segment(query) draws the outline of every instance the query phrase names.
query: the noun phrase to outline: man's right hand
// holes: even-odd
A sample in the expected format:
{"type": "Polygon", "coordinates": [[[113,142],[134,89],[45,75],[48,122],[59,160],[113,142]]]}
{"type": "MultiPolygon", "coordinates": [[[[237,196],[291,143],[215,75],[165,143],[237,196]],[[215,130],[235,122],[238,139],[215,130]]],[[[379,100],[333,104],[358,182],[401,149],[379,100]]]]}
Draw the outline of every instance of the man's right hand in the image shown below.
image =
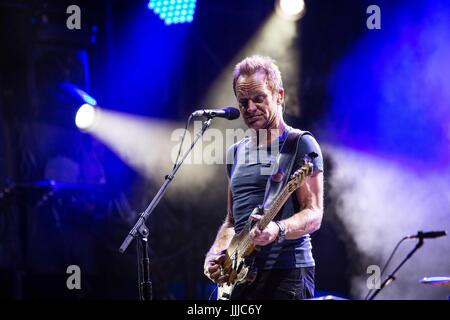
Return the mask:
{"type": "Polygon", "coordinates": [[[208,253],[205,260],[204,269],[204,274],[211,280],[219,285],[224,283],[228,281],[229,275],[227,274],[222,274],[222,270],[221,266],[225,260],[225,249],[223,251],[217,254],[212,253],[208,253]]]}

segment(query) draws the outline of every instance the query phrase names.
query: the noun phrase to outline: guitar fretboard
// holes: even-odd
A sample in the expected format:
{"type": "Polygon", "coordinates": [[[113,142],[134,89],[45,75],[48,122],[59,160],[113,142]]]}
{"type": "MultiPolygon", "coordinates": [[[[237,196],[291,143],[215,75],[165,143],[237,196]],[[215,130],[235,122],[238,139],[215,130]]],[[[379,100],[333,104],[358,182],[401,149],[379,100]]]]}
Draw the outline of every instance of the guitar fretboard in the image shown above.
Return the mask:
{"type": "MultiPolygon", "coordinates": [[[[261,220],[259,221],[258,226],[260,229],[264,229],[275,217],[282,207],[287,200],[296,189],[294,186],[295,185],[294,181],[290,181],[283,189],[273,202],[270,207],[264,214],[261,220]]],[[[303,173],[301,179],[302,182],[304,180],[303,173]]]]}
{"type": "MultiPolygon", "coordinates": [[[[254,227],[257,227],[262,230],[271,222],[294,191],[305,183],[305,178],[311,174],[313,165],[309,162],[296,172],[299,175],[290,180],[278,195],[268,209],[266,209],[262,217],[254,227]]],[[[253,242],[250,236],[250,228],[245,231],[243,230],[244,234],[241,238],[234,253],[242,254],[248,251],[253,242]]]]}

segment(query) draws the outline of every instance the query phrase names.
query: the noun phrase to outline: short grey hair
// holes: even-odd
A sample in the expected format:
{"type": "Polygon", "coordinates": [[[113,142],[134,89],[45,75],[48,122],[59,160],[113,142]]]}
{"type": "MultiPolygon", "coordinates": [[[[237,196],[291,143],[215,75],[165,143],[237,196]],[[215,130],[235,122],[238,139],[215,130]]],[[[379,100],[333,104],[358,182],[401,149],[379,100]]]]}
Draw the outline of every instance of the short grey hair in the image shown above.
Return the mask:
{"type": "Polygon", "coordinates": [[[268,87],[274,92],[278,92],[283,86],[281,75],[280,71],[274,60],[268,56],[254,55],[244,59],[235,66],[233,73],[233,89],[236,96],[236,84],[238,79],[241,75],[248,76],[252,75],[258,72],[261,72],[265,74],[268,87]]]}

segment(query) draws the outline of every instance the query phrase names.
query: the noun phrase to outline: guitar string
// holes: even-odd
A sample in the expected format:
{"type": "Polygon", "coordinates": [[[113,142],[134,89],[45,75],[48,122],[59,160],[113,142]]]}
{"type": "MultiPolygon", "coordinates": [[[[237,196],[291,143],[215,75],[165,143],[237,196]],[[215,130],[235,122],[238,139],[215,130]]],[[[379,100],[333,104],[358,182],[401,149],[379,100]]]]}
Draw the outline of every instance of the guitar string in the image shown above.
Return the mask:
{"type": "MultiPolygon", "coordinates": [[[[237,253],[235,252],[246,250],[243,252],[247,251],[248,247],[250,244],[252,240],[249,235],[248,233],[245,237],[233,252],[228,256],[233,257],[237,253]],[[241,245],[244,244],[242,249],[241,245]]],[[[289,196],[296,190],[294,189],[293,191],[289,192],[290,183],[288,183],[283,189],[283,190],[277,198],[277,199],[271,207],[272,208],[276,208],[279,204],[280,200],[284,202],[282,199],[289,196]],[[284,193],[288,192],[288,194],[284,193]]],[[[301,168],[300,180],[303,181],[303,182],[300,182],[299,187],[303,184],[305,178],[306,178],[304,168],[301,168]]],[[[263,216],[262,220],[263,219],[268,216],[263,216]]],[[[272,219],[268,222],[272,221],[273,217],[272,219]]]]}
{"type": "MultiPolygon", "coordinates": [[[[283,189],[283,190],[277,198],[277,199],[271,207],[272,208],[276,208],[276,206],[278,206],[280,201],[285,197],[291,196],[289,195],[294,192],[296,188],[289,192],[289,188],[291,184],[290,181],[283,189]],[[288,194],[287,195],[284,193],[288,192],[288,194]]],[[[247,251],[249,245],[252,240],[250,238],[248,233],[245,237],[233,252],[228,256],[231,257],[235,255],[237,251],[241,251],[243,250],[242,245],[245,249],[244,254],[246,250],[247,251]]],[[[299,170],[301,171],[300,175],[300,179],[299,188],[304,183],[307,176],[309,176],[308,172],[306,171],[305,173],[305,168],[303,167],[299,170]]],[[[263,216],[263,220],[266,216],[263,216]]],[[[229,262],[231,262],[231,259],[229,259],[229,262]]],[[[270,222],[273,218],[269,221],[270,222]]]]}
{"type": "MultiPolygon", "coordinates": [[[[245,235],[245,237],[238,245],[235,249],[229,256],[232,257],[236,254],[236,252],[243,252],[247,251],[248,247],[250,244],[252,240],[250,237],[249,233],[245,235]]],[[[271,208],[275,208],[279,203],[279,200],[289,195],[290,194],[286,195],[286,191],[288,191],[288,185],[284,187],[282,193],[281,191],[280,195],[271,207],[271,208]]],[[[266,216],[263,216],[263,220],[264,218],[266,216]]],[[[271,210],[273,209],[268,209],[271,210]]],[[[252,230],[251,228],[250,231],[252,230]]]]}
{"type": "MultiPolygon", "coordinates": [[[[280,202],[284,202],[283,199],[283,198],[287,197],[285,198],[289,197],[292,192],[289,192],[289,188],[287,187],[286,187],[275,202],[274,201],[273,208],[276,208],[280,206],[280,202]],[[287,191],[287,195],[286,193],[287,191]]],[[[244,248],[246,250],[253,240],[251,239],[249,234],[246,236],[244,248]]],[[[271,215],[269,214],[268,216],[264,215],[262,219],[268,219],[267,217],[271,215]]],[[[269,224],[273,219],[273,218],[268,220],[269,224]]],[[[268,209],[273,212],[275,210],[273,209],[268,209]]]]}
{"type": "MultiPolygon", "coordinates": [[[[280,204],[280,202],[284,202],[286,200],[283,198],[287,198],[294,191],[290,192],[289,191],[290,185],[288,182],[288,185],[283,188],[283,190],[277,198],[277,199],[274,203],[269,210],[269,211],[273,211],[272,207],[273,208],[277,208],[280,204]]],[[[244,239],[233,252],[232,255],[234,255],[237,251],[241,251],[245,249],[244,253],[247,250],[249,245],[252,240],[249,235],[248,233],[244,239]],[[243,248],[239,246],[243,243],[244,243],[243,248]]],[[[262,219],[267,219],[268,215],[264,215],[262,219]]],[[[273,219],[272,217],[269,222],[273,219]]]]}
{"type": "MultiPolygon", "coordinates": [[[[233,252],[233,256],[234,255],[236,251],[246,251],[252,240],[250,236],[250,234],[247,234],[244,239],[244,240],[239,244],[243,246],[241,248],[238,244],[238,248],[233,252]]],[[[279,199],[280,199],[286,196],[286,194],[284,194],[287,189],[285,190],[283,190],[282,195],[279,199]]],[[[275,202],[273,207],[275,208],[277,207],[279,202],[278,199],[275,202]]],[[[264,215],[262,219],[264,219],[265,216],[264,215]]],[[[268,209],[271,211],[274,211],[270,209],[268,209]]],[[[251,231],[253,228],[249,230],[251,231]]],[[[262,221],[261,219],[260,221],[262,221]]]]}

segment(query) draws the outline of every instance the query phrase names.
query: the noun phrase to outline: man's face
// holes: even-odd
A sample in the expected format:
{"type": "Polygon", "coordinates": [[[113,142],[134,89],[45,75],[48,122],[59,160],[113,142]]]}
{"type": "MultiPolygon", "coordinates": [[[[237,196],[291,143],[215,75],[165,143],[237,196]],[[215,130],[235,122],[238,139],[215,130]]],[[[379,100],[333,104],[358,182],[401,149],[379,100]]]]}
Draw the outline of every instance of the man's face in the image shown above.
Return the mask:
{"type": "Polygon", "coordinates": [[[244,121],[248,127],[255,130],[272,128],[278,122],[278,109],[279,107],[277,101],[283,98],[283,89],[278,93],[273,94],[267,84],[265,74],[258,72],[249,76],[239,76],[239,77],[236,83],[236,96],[244,121]]]}

